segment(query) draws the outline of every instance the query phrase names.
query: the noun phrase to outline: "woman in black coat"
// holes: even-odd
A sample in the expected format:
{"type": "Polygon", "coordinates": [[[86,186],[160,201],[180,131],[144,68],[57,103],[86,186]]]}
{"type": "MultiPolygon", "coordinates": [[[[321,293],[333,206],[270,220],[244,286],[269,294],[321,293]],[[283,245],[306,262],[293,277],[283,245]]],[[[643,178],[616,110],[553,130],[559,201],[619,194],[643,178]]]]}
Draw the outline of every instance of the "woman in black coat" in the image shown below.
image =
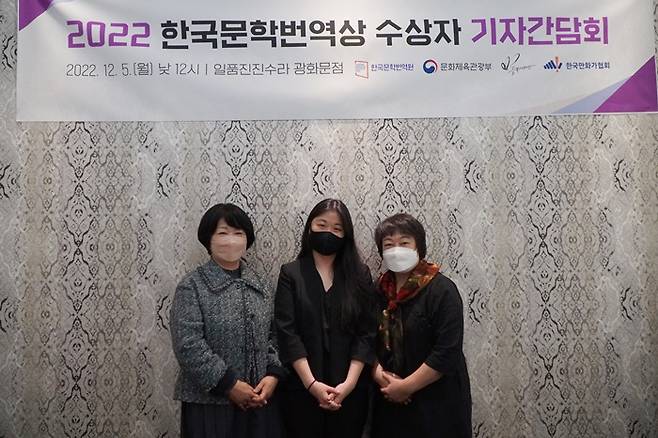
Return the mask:
{"type": "Polygon", "coordinates": [[[461,298],[454,283],[439,272],[439,266],[425,261],[426,249],[425,232],[421,224],[409,214],[397,214],[380,223],[375,232],[376,244],[388,270],[380,277],[377,285],[380,299],[379,327],[377,339],[377,362],[373,368],[373,378],[380,388],[375,392],[371,438],[431,437],[452,438],[472,437],[470,383],[463,351],[463,311],[461,298]]]}
{"type": "Polygon", "coordinates": [[[371,310],[374,293],[369,271],[360,259],[355,244],[351,217],[345,205],[339,200],[327,199],[316,205],[309,215],[303,232],[301,252],[295,261],[282,266],[278,282],[275,301],[275,322],[281,361],[289,368],[290,376],[281,389],[283,419],[288,438],[305,437],[323,438],[328,437],[361,438],[368,409],[368,386],[371,365],[374,359],[374,342],[376,326],[371,310]]]}

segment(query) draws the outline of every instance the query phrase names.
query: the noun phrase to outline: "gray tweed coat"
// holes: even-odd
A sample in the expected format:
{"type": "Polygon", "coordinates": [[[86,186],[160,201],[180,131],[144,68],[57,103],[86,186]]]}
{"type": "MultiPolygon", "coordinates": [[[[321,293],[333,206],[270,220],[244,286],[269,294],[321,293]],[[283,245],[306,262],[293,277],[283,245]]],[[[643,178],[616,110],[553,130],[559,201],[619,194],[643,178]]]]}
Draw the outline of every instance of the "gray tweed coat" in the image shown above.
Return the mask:
{"type": "Polygon", "coordinates": [[[226,393],[238,378],[254,386],[267,374],[280,375],[280,364],[272,332],[273,298],[271,289],[267,287],[250,267],[241,261],[241,278],[233,278],[211,260],[184,276],[177,286],[170,312],[170,327],[173,349],[180,367],[175,386],[174,399],[187,402],[211,404],[229,404],[226,393]]]}

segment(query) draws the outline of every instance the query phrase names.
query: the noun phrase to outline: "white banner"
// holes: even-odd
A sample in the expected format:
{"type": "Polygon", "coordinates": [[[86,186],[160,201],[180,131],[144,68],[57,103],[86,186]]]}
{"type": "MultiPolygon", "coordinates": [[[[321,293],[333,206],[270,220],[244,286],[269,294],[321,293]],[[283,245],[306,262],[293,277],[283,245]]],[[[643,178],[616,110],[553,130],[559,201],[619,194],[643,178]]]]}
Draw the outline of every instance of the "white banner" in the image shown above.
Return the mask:
{"type": "Polygon", "coordinates": [[[379,0],[312,2],[306,0],[254,1],[19,0],[17,119],[23,121],[60,120],[151,120],[155,121],[245,119],[391,118],[572,113],[651,112],[658,111],[652,2],[648,0],[525,0],[438,2],[434,0],[379,0]]]}

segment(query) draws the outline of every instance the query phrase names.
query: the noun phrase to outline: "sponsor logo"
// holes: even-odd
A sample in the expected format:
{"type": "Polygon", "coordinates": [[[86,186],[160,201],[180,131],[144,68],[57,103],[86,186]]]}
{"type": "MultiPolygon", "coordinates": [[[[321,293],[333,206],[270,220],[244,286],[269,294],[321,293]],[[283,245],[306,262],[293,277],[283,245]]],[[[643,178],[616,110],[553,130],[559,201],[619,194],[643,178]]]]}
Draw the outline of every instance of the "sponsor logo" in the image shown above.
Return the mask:
{"type": "Polygon", "coordinates": [[[370,63],[370,72],[409,72],[414,71],[415,66],[411,63],[370,63]]]}
{"type": "Polygon", "coordinates": [[[554,70],[557,72],[559,72],[562,66],[563,65],[558,56],[556,56],[556,57],[548,62],[548,63],[544,64],[544,69],[550,70],[554,70]]]}
{"type": "Polygon", "coordinates": [[[458,62],[452,62],[448,61],[438,63],[437,72],[458,73],[468,73],[485,72],[489,72],[493,70],[492,65],[490,62],[475,61],[471,62],[466,62],[462,61],[458,62]]]}
{"type": "Polygon", "coordinates": [[[423,68],[424,72],[428,74],[432,74],[436,72],[438,68],[438,65],[436,61],[432,59],[427,59],[423,64],[423,68]]]}
{"type": "Polygon", "coordinates": [[[508,72],[513,76],[522,71],[526,71],[532,69],[535,65],[527,64],[523,64],[519,63],[521,55],[520,53],[516,53],[515,55],[511,56],[507,56],[506,59],[501,62],[501,66],[502,70],[508,72]]]}
{"type": "Polygon", "coordinates": [[[369,65],[367,61],[361,61],[355,60],[355,76],[368,79],[369,75],[369,65]]]}
{"type": "Polygon", "coordinates": [[[569,61],[565,62],[564,69],[568,71],[573,70],[608,70],[612,67],[610,61],[604,60],[593,60],[588,61],[569,61]]]}

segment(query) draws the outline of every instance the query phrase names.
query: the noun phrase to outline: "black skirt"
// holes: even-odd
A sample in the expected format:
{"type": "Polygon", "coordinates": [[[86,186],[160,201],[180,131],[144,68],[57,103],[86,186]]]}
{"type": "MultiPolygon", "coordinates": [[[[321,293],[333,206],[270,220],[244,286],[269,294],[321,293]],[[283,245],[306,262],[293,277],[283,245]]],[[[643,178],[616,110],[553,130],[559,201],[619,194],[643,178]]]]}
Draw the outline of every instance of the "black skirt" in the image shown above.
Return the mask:
{"type": "Polygon", "coordinates": [[[243,411],[232,403],[228,405],[200,404],[183,402],[181,412],[181,438],[282,438],[278,404],[275,396],[268,401],[266,406],[243,411]]]}
{"type": "Polygon", "coordinates": [[[459,397],[449,398],[429,397],[421,393],[417,393],[411,396],[411,402],[407,405],[390,402],[384,399],[380,391],[375,389],[373,399],[373,411],[371,429],[371,438],[404,438],[408,437],[421,438],[472,438],[470,415],[470,411],[462,408],[465,404],[460,401],[459,397]]]}
{"type": "Polygon", "coordinates": [[[368,412],[368,404],[369,395],[366,387],[357,386],[344,400],[340,409],[336,411],[329,411],[319,407],[316,399],[304,390],[285,390],[280,393],[282,398],[284,427],[287,438],[362,438],[368,412]]]}

